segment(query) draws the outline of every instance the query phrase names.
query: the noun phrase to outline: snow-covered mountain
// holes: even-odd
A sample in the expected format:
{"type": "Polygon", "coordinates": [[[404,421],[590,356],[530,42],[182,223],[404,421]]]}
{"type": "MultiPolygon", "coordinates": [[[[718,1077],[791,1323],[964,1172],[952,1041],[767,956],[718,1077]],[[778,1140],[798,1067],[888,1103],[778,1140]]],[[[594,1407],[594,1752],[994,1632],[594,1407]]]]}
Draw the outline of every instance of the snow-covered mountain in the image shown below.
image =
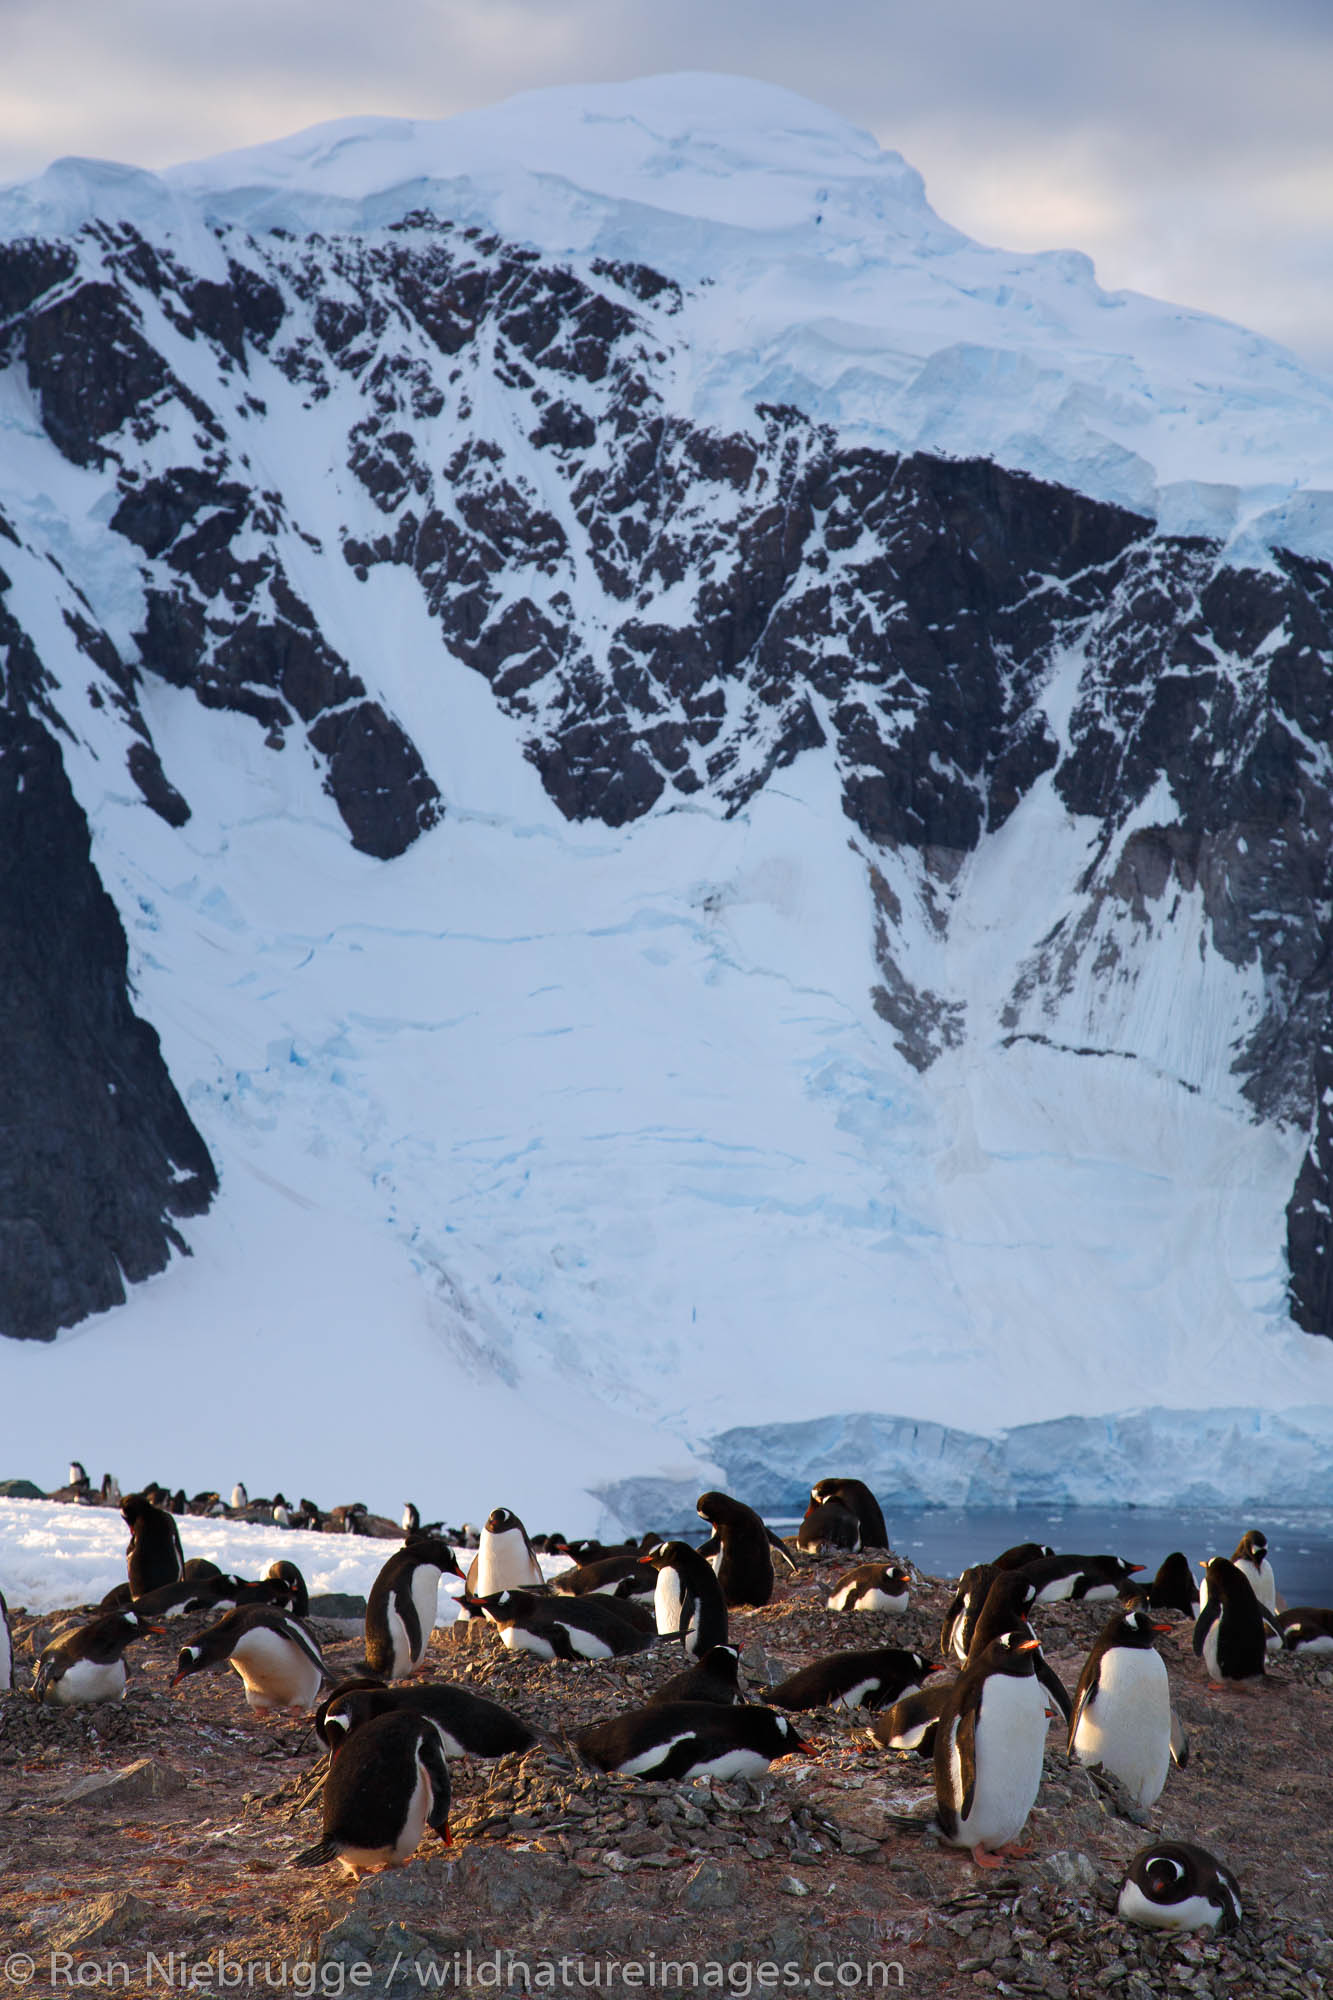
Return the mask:
{"type": "Polygon", "coordinates": [[[804,99],[733,79],[687,77],[537,95],[441,124],[358,119],[163,175],[75,160],[0,195],[0,916],[6,957],[0,1235],[4,1469],[55,1483],[71,1451],[126,1478],[299,1490],[469,1515],[503,1500],[542,1525],[663,1522],[701,1480],[749,1481],[775,1507],[838,1457],[905,1498],[1322,1498],[1333,1393],[1330,1281],[1333,386],[1258,337],[1199,314],[1099,288],[1085,258],[987,250],[940,222],[906,163],[804,99]]]}

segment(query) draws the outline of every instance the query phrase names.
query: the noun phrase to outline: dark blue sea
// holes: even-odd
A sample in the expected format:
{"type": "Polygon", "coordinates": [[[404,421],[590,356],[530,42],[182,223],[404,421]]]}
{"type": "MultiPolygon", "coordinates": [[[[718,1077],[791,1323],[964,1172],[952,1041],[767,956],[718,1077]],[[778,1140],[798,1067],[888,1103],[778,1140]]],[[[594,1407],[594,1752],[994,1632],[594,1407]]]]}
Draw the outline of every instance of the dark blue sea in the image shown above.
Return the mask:
{"type": "Polygon", "coordinates": [[[1287,1604],[1333,1606],[1333,1510],[1241,1513],[1137,1509],[1035,1507],[997,1510],[939,1510],[891,1516],[887,1522],[896,1553],[907,1556],[926,1574],[955,1578],[962,1569],[1023,1541],[1045,1542],[1061,1553],[1113,1553],[1144,1565],[1150,1577],[1167,1554],[1182,1549],[1193,1566],[1201,1558],[1231,1554],[1246,1529],[1259,1528],[1267,1535],[1278,1590],[1287,1604]]]}

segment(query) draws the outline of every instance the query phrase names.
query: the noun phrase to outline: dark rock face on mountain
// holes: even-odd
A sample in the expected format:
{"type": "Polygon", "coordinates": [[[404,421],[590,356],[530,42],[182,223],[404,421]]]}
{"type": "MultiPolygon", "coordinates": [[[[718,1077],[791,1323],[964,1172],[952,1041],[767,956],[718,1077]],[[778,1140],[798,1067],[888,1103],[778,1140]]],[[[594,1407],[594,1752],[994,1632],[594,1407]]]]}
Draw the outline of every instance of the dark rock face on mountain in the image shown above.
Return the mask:
{"type": "MultiPolygon", "coordinates": [[[[703,429],[670,405],[680,290],[644,266],[590,261],[580,272],[426,213],[368,235],[305,238],[214,229],[226,275],[201,275],[127,225],[89,224],[71,244],[24,241],[0,251],[3,351],[63,459],[106,482],[105,520],[143,603],[129,659],[69,582],[63,622],[99,695],[124,724],[128,770],[148,806],[176,828],[191,812],[144,723],[137,691],[150,674],[253,721],[270,754],[300,736],[359,849],[384,861],[402,854],[443,808],[420,753],[340,636],[344,593],[401,576],[426,606],[443,646],[485,678],[561,812],[614,827],[699,794],[734,812],[806,748],[834,745],[849,835],[868,869],[882,976],[873,1004],[919,1069],[969,1031],[963,999],[922,985],[901,948],[899,898],[881,864],[886,853],[916,856],[921,902],[943,936],[958,868],[1041,782],[1101,832],[1076,913],[1058,917],[1016,979],[996,1034],[1043,1037],[1048,1007],[1077,977],[1128,978],[1124,925],[1149,937],[1181,902],[1200,902],[1209,946],[1233,966],[1256,968],[1262,1000],[1231,1060],[1254,1114],[1313,1134],[1288,1212],[1292,1313],[1304,1328],[1330,1334],[1333,785],[1329,761],[1333,569],[1278,551],[1263,570],[1228,566],[1214,544],[1159,535],[1144,518],[996,466],[856,448],[791,407],[761,406],[742,433],[703,429]],[[1047,693],[1070,659],[1078,686],[1059,714],[1047,693]]],[[[104,1284],[70,1276],[58,1217],[31,1243],[12,1188],[0,1219],[17,1246],[0,1277],[0,1322],[47,1285],[46,1329],[109,1301],[114,1258],[131,1277],[155,1266],[146,1243],[124,1253],[100,1215],[104,1284]]],[[[211,1169],[162,1100],[156,1154],[107,1168],[105,1119],[87,1124],[88,1165],[161,1215],[207,1201],[211,1169]],[[164,1194],[168,1160],[190,1171],[164,1194]]],[[[54,668],[15,623],[11,646],[29,662],[26,688],[9,698],[27,758],[62,725],[54,668]]],[[[54,978],[49,939],[30,976],[54,978]]]]}
{"type": "Polygon", "coordinates": [[[167,1074],[154,1029],[134,1014],[127,993],[125,932],[90,860],[88,826],[65,777],[57,742],[37,718],[7,706],[0,709],[0,992],[0,1120],[6,1139],[0,1159],[0,1330],[14,1337],[46,1339],[90,1314],[124,1302],[125,1284],[149,1278],[186,1247],[171,1219],[201,1214],[217,1189],[213,1165],[167,1074]]]}

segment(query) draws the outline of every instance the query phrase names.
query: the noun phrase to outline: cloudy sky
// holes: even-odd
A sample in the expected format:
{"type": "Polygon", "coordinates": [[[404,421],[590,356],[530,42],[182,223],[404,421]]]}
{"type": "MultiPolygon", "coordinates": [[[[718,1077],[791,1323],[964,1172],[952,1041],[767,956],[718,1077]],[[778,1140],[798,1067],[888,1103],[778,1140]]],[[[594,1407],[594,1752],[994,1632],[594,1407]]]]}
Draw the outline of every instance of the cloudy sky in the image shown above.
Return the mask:
{"type": "Polygon", "coordinates": [[[981,240],[1019,249],[1080,248],[1093,256],[1103,285],[1132,287],[1234,318],[1290,345],[1308,361],[1333,372],[1333,0],[919,0],[110,0],[0,0],[0,180],[23,179],[64,153],[92,155],[156,167],[283,135],[329,117],[367,113],[442,117],[533,88],[692,68],[748,75],[798,89],[847,115],[920,168],[939,214],[981,240]]]}

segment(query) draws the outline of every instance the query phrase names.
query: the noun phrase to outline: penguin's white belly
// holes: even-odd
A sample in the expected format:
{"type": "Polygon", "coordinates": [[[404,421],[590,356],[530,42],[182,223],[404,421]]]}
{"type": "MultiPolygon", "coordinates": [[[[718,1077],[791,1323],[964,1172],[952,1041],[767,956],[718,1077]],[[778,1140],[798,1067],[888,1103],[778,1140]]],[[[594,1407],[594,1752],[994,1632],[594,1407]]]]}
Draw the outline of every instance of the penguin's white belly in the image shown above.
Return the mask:
{"type": "MultiPolygon", "coordinates": [[[[880,1684],[878,1676],[870,1676],[854,1685],[841,1694],[835,1697],[831,1705],[850,1710],[856,1710],[868,1694],[877,1690],[880,1684]]],[[[904,1689],[904,1693],[915,1690],[904,1689]]]]}
{"type": "Polygon", "coordinates": [[[539,1567],[530,1555],[524,1535],[516,1528],[498,1534],[483,1530],[477,1560],[477,1583],[474,1595],[486,1597],[507,1589],[519,1590],[542,1586],[544,1581],[539,1567]]]}
{"type": "Polygon", "coordinates": [[[679,1573],[673,1569],[665,1568],[659,1572],[654,1595],[654,1606],[658,1635],[673,1635],[679,1632],[682,1600],[679,1573]]]}
{"type": "Polygon", "coordinates": [[[670,1752],[678,1743],[687,1740],[686,1734],[682,1733],[650,1748],[630,1759],[616,1768],[620,1775],[639,1776],[657,1769],[666,1759],[670,1752]]]}
{"type": "Polygon", "coordinates": [[[441,1572],[430,1564],[420,1564],[413,1570],[411,1580],[411,1595],[418,1618],[421,1636],[420,1649],[411,1659],[412,1668],[418,1666],[425,1660],[431,1634],[435,1626],[438,1609],[438,1597],[441,1572]]]}
{"type": "Polygon", "coordinates": [[[433,1788],[427,1775],[418,1765],[416,1784],[409,1802],[402,1829],[392,1846],[376,1849],[345,1846],[340,1849],[340,1861],[348,1872],[357,1875],[401,1865],[412,1856],[422,1839],[433,1803],[433,1788]]]}
{"type": "Polygon", "coordinates": [[[1234,1565],[1246,1578],[1260,1603],[1270,1612],[1276,1612],[1276,1586],[1274,1573],[1270,1564],[1266,1559],[1259,1568],[1244,1559],[1234,1565]]]}
{"type": "Polygon", "coordinates": [[[1093,1586],[1086,1590],[1081,1601],[1088,1604],[1117,1600],[1119,1594],[1117,1585],[1107,1583],[1093,1586]]]}
{"type": "Polygon", "coordinates": [[[548,1661],[554,1659],[555,1651],[551,1642],[539,1634],[516,1625],[512,1624],[500,1628],[501,1641],[507,1649],[516,1652],[527,1652],[541,1660],[548,1661]]]}
{"type": "Polygon", "coordinates": [[[310,1708],[315,1705],[324,1679],[320,1669],[295,1642],[288,1641],[266,1627],[258,1627],[244,1634],[230,1655],[230,1663],[244,1683],[248,1705],[260,1711],[277,1707],[310,1708]]]}
{"type": "Polygon", "coordinates": [[[1152,1806],[1163,1790],[1170,1762],[1171,1708],[1166,1665],[1154,1651],[1137,1648],[1117,1648],[1104,1655],[1097,1694],[1080,1716],[1072,1747],[1081,1764],[1098,1764],[1118,1779],[1138,1807],[1152,1806]]]}
{"type": "MultiPolygon", "coordinates": [[[[965,1819],[960,1810],[955,1844],[970,1848],[999,1846],[1017,1838],[1031,1810],[1039,1790],[1046,1730],[1045,1695],[1035,1677],[994,1674],[984,1686],[975,1726],[976,1780],[971,1808],[965,1819]]],[[[954,1794],[960,1806],[963,1794],[962,1763],[956,1744],[956,1724],[951,1763],[954,1794]]]]}
{"type": "Polygon", "coordinates": [[[389,1674],[390,1681],[400,1680],[409,1674],[413,1664],[411,1646],[406,1626],[391,1596],[385,1607],[385,1621],[392,1648],[392,1655],[389,1674]]]}
{"type": "Polygon", "coordinates": [[[772,1760],[753,1749],[737,1747],[693,1764],[691,1775],[707,1775],[721,1779],[762,1776],[767,1772],[772,1760]]]}
{"type": "Polygon", "coordinates": [[[1220,1907],[1204,1897],[1196,1895],[1179,1902],[1164,1904],[1154,1902],[1147,1897],[1137,1883],[1128,1880],[1121,1889],[1118,1906],[1121,1919],[1147,1927],[1178,1930],[1194,1930],[1216,1927],[1222,1913],[1220,1907]]]}
{"type": "Polygon", "coordinates": [[[75,1661],[61,1678],[47,1689],[45,1699],[48,1703],[63,1705],[79,1705],[124,1699],[128,1675],[124,1659],[107,1663],[98,1663],[86,1660],[75,1661]]]}
{"type": "Polygon", "coordinates": [[[1067,1601],[1072,1597],[1075,1576],[1071,1574],[1054,1580],[1039,1591],[1033,1602],[1037,1605],[1067,1601]]]}
{"type": "Polygon", "coordinates": [[[1306,1638],[1300,1639],[1290,1650],[1297,1655],[1333,1653],[1333,1634],[1325,1633],[1318,1633],[1306,1638]]]}
{"type": "Polygon", "coordinates": [[[612,1657],[613,1647],[596,1635],[577,1627],[571,1625],[563,1627],[572,1650],[581,1657],[594,1660],[612,1657]]]}

